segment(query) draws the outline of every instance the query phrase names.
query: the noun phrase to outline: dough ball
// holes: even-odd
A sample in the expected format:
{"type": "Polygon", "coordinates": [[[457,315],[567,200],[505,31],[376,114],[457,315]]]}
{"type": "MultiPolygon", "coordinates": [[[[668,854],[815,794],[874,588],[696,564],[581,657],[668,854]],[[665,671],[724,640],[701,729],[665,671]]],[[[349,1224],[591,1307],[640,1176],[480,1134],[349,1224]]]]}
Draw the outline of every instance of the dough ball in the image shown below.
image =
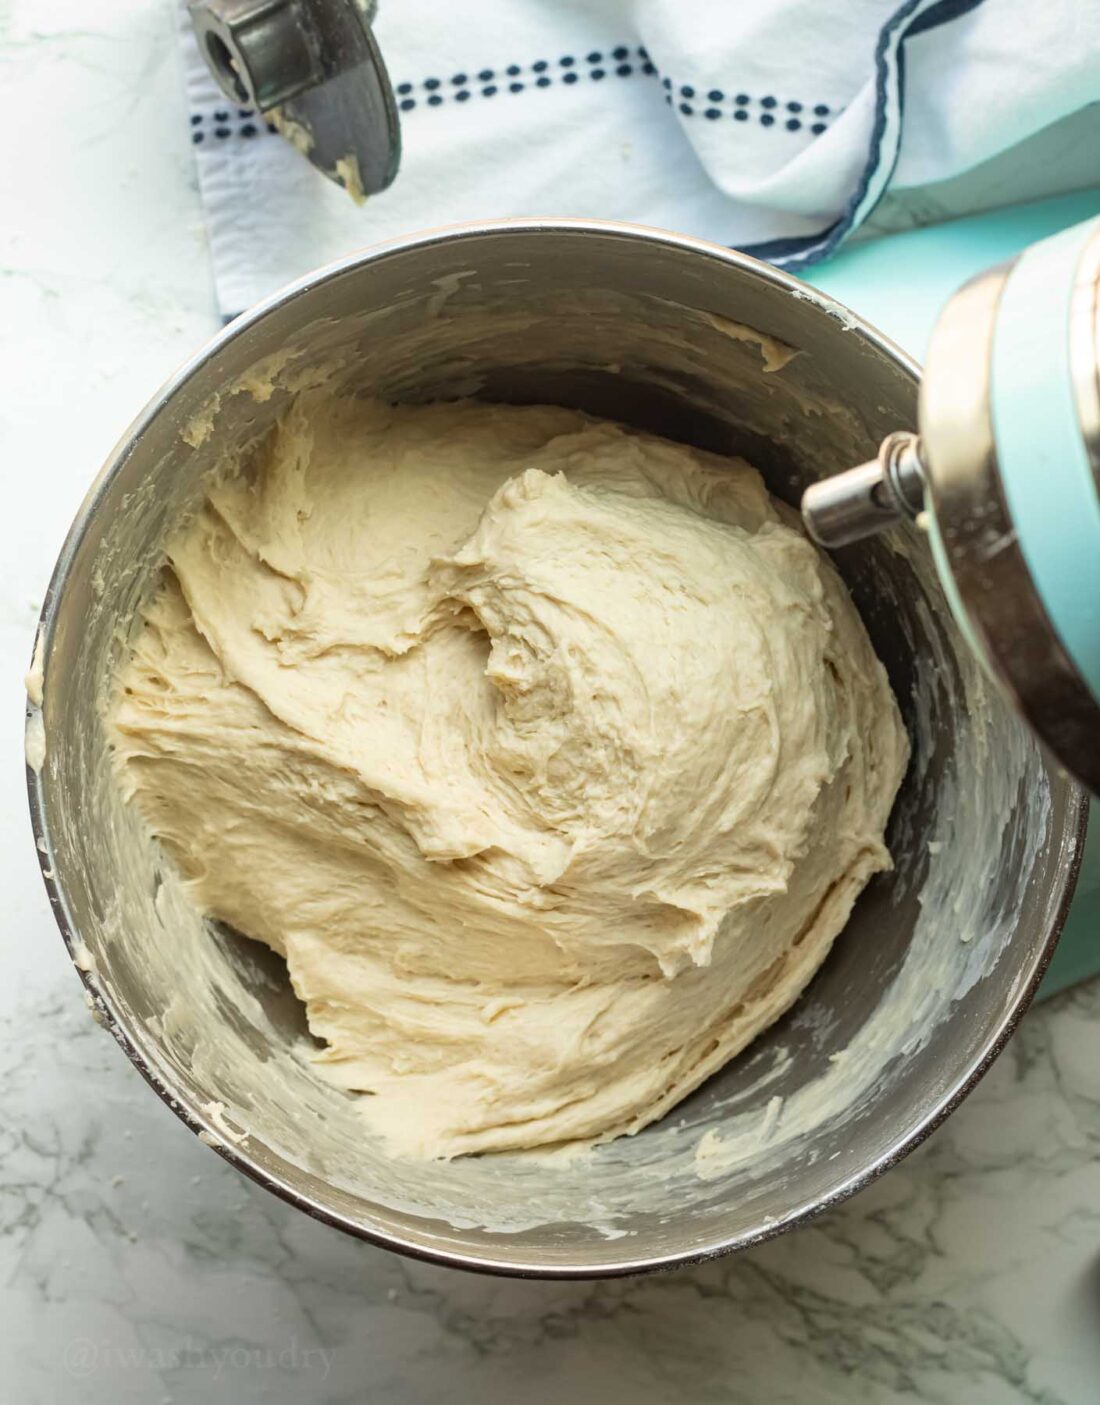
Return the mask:
{"type": "Polygon", "coordinates": [[[789,1007],[820,964],[869,876],[890,865],[883,834],[909,751],[890,685],[839,577],[748,466],[558,408],[457,404],[399,409],[311,392],[300,397],[250,464],[227,467],[168,549],[168,569],[120,680],[110,724],[124,783],[207,912],[284,955],[331,1079],[362,1093],[365,1119],[400,1154],[435,1157],[630,1134],[662,1115],[789,1007]]]}

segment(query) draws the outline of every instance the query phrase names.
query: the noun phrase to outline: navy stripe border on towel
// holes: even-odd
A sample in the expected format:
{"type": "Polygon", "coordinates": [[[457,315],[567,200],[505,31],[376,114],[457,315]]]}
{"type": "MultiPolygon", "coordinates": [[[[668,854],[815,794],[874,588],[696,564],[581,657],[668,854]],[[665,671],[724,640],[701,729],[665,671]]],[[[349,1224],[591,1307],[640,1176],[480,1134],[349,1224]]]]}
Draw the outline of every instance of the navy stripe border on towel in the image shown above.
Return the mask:
{"type": "Polygon", "coordinates": [[[840,219],[815,235],[777,239],[739,246],[739,251],[794,271],[824,260],[872,212],[887,188],[899,157],[901,124],[904,114],[904,41],[962,17],[978,8],[984,0],[908,0],[895,11],[880,31],[875,50],[876,86],[875,114],[868,155],[859,181],[840,219]],[[896,133],[891,149],[884,153],[883,146],[891,113],[897,116],[896,133]]]}

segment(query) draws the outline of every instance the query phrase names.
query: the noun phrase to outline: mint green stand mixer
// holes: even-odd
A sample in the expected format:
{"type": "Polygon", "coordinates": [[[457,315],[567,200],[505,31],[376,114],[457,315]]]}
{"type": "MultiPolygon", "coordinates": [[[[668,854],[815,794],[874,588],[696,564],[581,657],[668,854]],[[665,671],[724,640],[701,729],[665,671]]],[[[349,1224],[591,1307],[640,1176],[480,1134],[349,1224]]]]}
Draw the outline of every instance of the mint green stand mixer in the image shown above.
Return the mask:
{"type": "MultiPolygon", "coordinates": [[[[825,547],[841,547],[909,517],[928,533],[937,568],[957,620],[972,649],[1057,762],[1093,794],[1092,829],[1078,894],[1048,986],[1056,989],[1100,968],[1100,779],[1100,217],[1060,231],[966,282],[945,304],[930,338],[920,399],[919,436],[902,431],[885,439],[877,459],[809,487],[802,500],[803,517],[811,534],[825,547]]],[[[895,258],[895,275],[904,276],[906,261],[895,258]]]]}

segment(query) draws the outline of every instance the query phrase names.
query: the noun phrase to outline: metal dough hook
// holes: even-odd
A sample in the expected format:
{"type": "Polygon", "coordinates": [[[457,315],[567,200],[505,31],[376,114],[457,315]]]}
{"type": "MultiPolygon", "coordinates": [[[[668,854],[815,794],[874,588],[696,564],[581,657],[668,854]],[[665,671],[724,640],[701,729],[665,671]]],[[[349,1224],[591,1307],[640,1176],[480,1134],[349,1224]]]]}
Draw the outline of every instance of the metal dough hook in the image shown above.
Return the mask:
{"type": "Polygon", "coordinates": [[[386,188],[397,174],[401,148],[398,112],[390,81],[370,25],[377,6],[364,0],[191,0],[189,11],[204,58],[223,92],[233,101],[255,107],[325,176],[344,187],[357,202],[386,188]]]}

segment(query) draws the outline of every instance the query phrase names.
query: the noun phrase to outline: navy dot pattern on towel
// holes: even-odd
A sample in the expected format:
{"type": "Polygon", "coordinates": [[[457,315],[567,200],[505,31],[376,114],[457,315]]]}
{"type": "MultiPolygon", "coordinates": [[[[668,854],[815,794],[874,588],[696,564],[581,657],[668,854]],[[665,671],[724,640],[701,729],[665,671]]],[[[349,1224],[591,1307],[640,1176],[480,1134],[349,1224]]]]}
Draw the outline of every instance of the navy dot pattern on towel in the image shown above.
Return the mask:
{"type": "MultiPolygon", "coordinates": [[[[824,133],[836,111],[827,104],[781,99],[773,94],[757,95],[715,88],[701,89],[690,83],[676,84],[671,77],[660,75],[644,46],[618,45],[608,50],[594,50],[582,55],[565,54],[555,59],[540,58],[525,64],[512,63],[500,68],[483,67],[475,72],[440,73],[415,82],[402,80],[394,89],[398,108],[403,115],[452,103],[466,104],[473,97],[488,99],[586,82],[601,82],[608,78],[659,77],[665,100],[685,118],[700,118],[713,124],[729,120],[754,123],[767,129],[797,133],[805,131],[815,137],[824,133]]],[[[190,115],[192,141],[196,146],[233,137],[249,139],[276,129],[248,108],[223,107],[190,115]]]]}
{"type": "Polygon", "coordinates": [[[486,68],[473,75],[462,72],[451,75],[436,75],[415,83],[403,82],[395,88],[402,111],[413,111],[419,106],[439,106],[444,100],[464,102],[475,96],[491,98],[501,94],[517,95],[524,92],[560,86],[572,87],[582,82],[600,82],[610,77],[657,76],[657,70],[643,46],[619,45],[607,50],[593,50],[583,55],[567,54],[554,59],[543,57],[523,64],[513,63],[498,69],[486,68]]]}
{"type": "Polygon", "coordinates": [[[223,141],[231,137],[238,137],[246,140],[257,137],[264,128],[270,131],[275,130],[250,108],[219,107],[206,113],[192,113],[190,117],[192,143],[198,147],[208,140],[223,141]]]}
{"type": "Polygon", "coordinates": [[[815,119],[812,123],[805,118],[806,104],[797,100],[780,101],[775,95],[765,94],[755,98],[744,92],[729,93],[714,87],[703,93],[690,84],[675,85],[671,77],[665,76],[661,78],[666,104],[674,105],[683,117],[700,117],[712,122],[728,119],[743,123],[755,122],[764,127],[796,133],[807,129],[815,137],[827,131],[827,120],[835,111],[821,102],[813,106],[812,112],[815,119]],[[785,114],[780,127],[775,128],[781,111],[785,114]]]}

